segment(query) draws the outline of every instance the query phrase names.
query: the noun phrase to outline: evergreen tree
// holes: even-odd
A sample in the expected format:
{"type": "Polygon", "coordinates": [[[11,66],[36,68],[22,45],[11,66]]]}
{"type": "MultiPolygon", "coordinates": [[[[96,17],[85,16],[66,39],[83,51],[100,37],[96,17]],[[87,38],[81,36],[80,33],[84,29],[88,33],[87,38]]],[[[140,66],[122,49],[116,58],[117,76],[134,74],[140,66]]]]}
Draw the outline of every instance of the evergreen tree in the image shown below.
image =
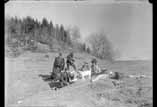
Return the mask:
{"type": "MultiPolygon", "coordinates": [[[[7,44],[12,44],[9,46],[15,46],[20,47],[24,46],[24,47],[28,48],[32,46],[32,41],[44,43],[49,45],[52,46],[52,45],[60,43],[59,45],[65,45],[72,46],[72,40],[71,35],[69,30],[65,30],[64,26],[56,24],[56,26],[53,25],[52,21],[48,22],[46,18],[43,18],[41,22],[40,22],[36,19],[31,18],[33,17],[28,16],[26,18],[20,19],[16,17],[12,17],[7,19],[5,19],[5,25],[8,25],[6,26],[5,27],[5,40],[7,44]]],[[[82,45],[78,43],[79,47],[83,46],[82,45]]],[[[74,31],[73,35],[74,34],[79,34],[74,31]]],[[[77,36],[78,38],[78,35],[77,36]]]]}

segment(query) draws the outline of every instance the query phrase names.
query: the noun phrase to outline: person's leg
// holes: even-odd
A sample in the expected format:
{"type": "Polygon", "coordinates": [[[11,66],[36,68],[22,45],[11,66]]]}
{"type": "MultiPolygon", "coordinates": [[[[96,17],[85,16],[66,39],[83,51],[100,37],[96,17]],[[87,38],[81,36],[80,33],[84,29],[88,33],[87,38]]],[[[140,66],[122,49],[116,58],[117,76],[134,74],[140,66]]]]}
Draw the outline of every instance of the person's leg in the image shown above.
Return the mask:
{"type": "Polygon", "coordinates": [[[67,75],[65,71],[63,74],[63,78],[65,82],[69,81],[67,79],[67,75]]]}
{"type": "Polygon", "coordinates": [[[66,81],[68,85],[70,83],[70,79],[68,73],[66,71],[66,81]]]}
{"type": "Polygon", "coordinates": [[[71,69],[69,68],[70,64],[68,62],[67,65],[67,70],[71,69]]]}
{"type": "Polygon", "coordinates": [[[55,74],[52,72],[50,76],[50,79],[54,80],[55,78],[55,74]]]}
{"type": "Polygon", "coordinates": [[[56,80],[59,80],[59,82],[62,88],[64,86],[63,81],[63,77],[61,76],[61,72],[58,72],[56,76],[56,80]]]}
{"type": "Polygon", "coordinates": [[[68,84],[67,81],[67,77],[65,73],[61,73],[61,74],[60,78],[61,76],[60,80],[61,78],[61,84],[62,82],[63,86],[68,84]]]}
{"type": "Polygon", "coordinates": [[[71,76],[70,78],[70,73],[67,72],[67,82],[71,83],[70,82],[71,76]]]}
{"type": "Polygon", "coordinates": [[[57,68],[55,67],[53,67],[50,77],[51,79],[55,79],[56,78],[56,74],[57,68]]]}
{"type": "Polygon", "coordinates": [[[67,72],[64,72],[64,79],[67,83],[68,81],[68,77],[67,72]]]}
{"type": "Polygon", "coordinates": [[[74,63],[71,64],[71,65],[74,69],[75,71],[76,69],[76,67],[74,63]]]}

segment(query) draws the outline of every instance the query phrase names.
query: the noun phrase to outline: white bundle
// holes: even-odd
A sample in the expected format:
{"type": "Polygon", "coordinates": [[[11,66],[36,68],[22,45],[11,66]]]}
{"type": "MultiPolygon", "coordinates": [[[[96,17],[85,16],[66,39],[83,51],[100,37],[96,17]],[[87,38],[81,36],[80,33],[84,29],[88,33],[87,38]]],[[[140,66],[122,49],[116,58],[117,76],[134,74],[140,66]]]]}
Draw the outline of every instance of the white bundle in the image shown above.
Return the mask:
{"type": "Polygon", "coordinates": [[[102,79],[105,79],[109,77],[109,75],[107,74],[102,74],[98,75],[95,79],[92,79],[92,82],[102,79]]]}

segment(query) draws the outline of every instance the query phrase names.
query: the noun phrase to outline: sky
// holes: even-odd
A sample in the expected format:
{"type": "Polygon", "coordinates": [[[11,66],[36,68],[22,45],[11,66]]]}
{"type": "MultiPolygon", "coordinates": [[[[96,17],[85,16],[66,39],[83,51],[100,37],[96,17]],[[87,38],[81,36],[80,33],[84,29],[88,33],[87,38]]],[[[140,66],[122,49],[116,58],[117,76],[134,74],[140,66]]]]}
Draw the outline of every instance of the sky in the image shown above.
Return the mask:
{"type": "Polygon", "coordinates": [[[20,18],[27,17],[25,16],[30,16],[41,21],[44,17],[53,22],[53,24],[62,24],[67,28],[71,26],[77,26],[80,28],[81,38],[82,36],[82,41],[86,42],[85,37],[86,39],[89,35],[93,33],[102,31],[106,33],[106,35],[113,45],[115,50],[119,50],[117,51],[121,54],[120,55],[119,59],[127,60],[136,59],[152,59],[152,5],[147,3],[91,3],[77,3],[71,2],[65,3],[48,2],[20,2],[14,1],[6,3],[5,6],[5,16],[16,16],[20,18]]]}

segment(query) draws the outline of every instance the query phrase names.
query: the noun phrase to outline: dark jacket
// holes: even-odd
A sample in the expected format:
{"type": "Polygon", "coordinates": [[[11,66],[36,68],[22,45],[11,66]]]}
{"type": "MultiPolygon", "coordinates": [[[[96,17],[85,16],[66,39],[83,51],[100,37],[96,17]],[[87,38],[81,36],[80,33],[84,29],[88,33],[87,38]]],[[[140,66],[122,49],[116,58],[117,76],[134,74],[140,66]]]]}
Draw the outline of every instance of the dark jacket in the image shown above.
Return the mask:
{"type": "Polygon", "coordinates": [[[75,60],[74,60],[73,56],[69,55],[67,57],[67,63],[71,64],[69,65],[73,64],[75,60]]]}
{"type": "Polygon", "coordinates": [[[52,67],[56,68],[60,68],[58,69],[63,70],[65,65],[65,63],[64,58],[60,57],[56,57],[54,62],[54,66],[52,67]]]}

